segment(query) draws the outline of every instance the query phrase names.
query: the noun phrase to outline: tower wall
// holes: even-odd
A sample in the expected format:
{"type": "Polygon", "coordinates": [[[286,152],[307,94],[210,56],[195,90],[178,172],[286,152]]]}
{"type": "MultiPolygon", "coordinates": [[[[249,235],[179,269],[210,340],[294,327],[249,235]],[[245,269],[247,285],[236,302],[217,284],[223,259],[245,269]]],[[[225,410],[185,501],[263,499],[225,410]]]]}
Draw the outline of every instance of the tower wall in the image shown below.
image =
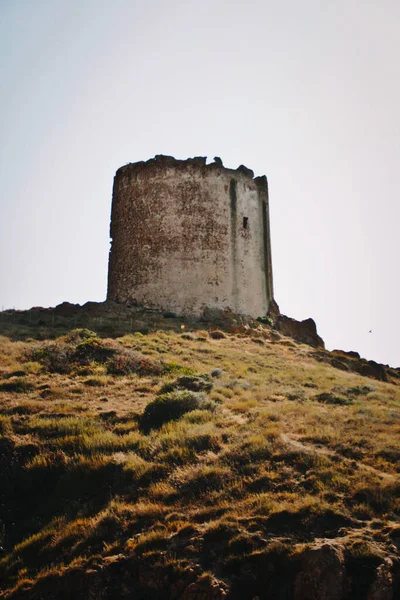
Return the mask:
{"type": "Polygon", "coordinates": [[[225,169],[219,161],[207,166],[205,157],[179,161],[170,157],[158,156],[149,161],[127,165],[117,171],[114,182],[110,235],[112,239],[109,264],[108,299],[124,303],[131,302],[151,308],[199,317],[206,307],[258,316],[266,313],[273,296],[270,246],[267,181],[265,177],[253,179],[253,172],[243,167],[236,170],[225,169]]]}

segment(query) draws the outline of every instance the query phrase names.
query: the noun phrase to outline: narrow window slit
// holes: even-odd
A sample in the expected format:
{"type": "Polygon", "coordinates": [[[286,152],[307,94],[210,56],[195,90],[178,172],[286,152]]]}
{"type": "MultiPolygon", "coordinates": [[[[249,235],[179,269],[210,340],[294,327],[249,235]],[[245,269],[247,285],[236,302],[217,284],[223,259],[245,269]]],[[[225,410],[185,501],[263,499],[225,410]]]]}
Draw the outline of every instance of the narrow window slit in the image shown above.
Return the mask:
{"type": "Polygon", "coordinates": [[[248,217],[243,217],[243,228],[246,229],[247,229],[248,225],[248,217]]]}

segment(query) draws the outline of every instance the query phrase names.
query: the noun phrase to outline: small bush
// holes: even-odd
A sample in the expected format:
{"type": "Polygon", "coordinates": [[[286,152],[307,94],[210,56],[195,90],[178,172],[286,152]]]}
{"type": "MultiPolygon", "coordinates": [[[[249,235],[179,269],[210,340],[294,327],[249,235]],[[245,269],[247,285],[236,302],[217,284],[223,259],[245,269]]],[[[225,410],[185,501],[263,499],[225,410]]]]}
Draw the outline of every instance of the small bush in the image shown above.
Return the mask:
{"type": "Polygon", "coordinates": [[[328,392],[324,392],[315,396],[315,398],[318,402],[327,404],[338,405],[349,405],[353,404],[353,400],[339,396],[335,396],[334,394],[328,392]]]}
{"type": "Polygon", "coordinates": [[[39,362],[48,372],[67,373],[71,370],[71,367],[73,348],[65,343],[47,343],[31,350],[28,358],[32,361],[39,362]]]}
{"type": "Polygon", "coordinates": [[[273,326],[273,321],[271,317],[267,316],[262,316],[264,317],[259,317],[258,316],[257,321],[265,325],[272,326],[273,326]]]}
{"type": "Polygon", "coordinates": [[[26,362],[28,363],[24,363],[24,370],[29,374],[37,375],[41,372],[42,368],[42,366],[37,362],[26,362]]]}
{"type": "Polygon", "coordinates": [[[225,338],[226,336],[223,332],[219,330],[214,330],[216,331],[211,331],[209,335],[210,335],[211,338],[217,340],[225,338]]]}
{"type": "Polygon", "coordinates": [[[96,376],[98,377],[94,377],[86,379],[83,383],[88,386],[93,387],[101,387],[107,385],[108,381],[107,377],[105,376],[96,376]]]}
{"type": "Polygon", "coordinates": [[[207,376],[202,376],[198,377],[194,376],[186,375],[181,377],[180,377],[173,382],[167,383],[161,388],[160,393],[165,393],[170,392],[176,390],[188,390],[198,392],[202,391],[207,392],[211,390],[213,386],[212,382],[209,381],[207,376]]]}
{"type": "Polygon", "coordinates": [[[86,365],[94,362],[105,363],[117,352],[117,348],[116,348],[96,337],[88,337],[77,345],[73,354],[73,360],[80,364],[86,365]]]}
{"type": "Polygon", "coordinates": [[[219,368],[216,368],[211,371],[211,377],[216,378],[220,378],[223,374],[223,370],[219,368]]]}
{"type": "Polygon", "coordinates": [[[107,373],[115,375],[128,375],[134,373],[141,375],[159,375],[163,372],[163,368],[161,364],[143,355],[130,350],[126,350],[113,355],[107,364],[107,373]]]}
{"type": "Polygon", "coordinates": [[[84,328],[79,328],[71,331],[69,333],[66,337],[67,342],[74,344],[77,344],[86,339],[91,338],[96,338],[97,334],[94,332],[88,329],[84,328]]]}
{"type": "Polygon", "coordinates": [[[164,369],[165,373],[177,374],[179,373],[192,376],[194,373],[193,369],[192,369],[188,367],[182,366],[174,362],[172,362],[166,365],[165,365],[164,369]]]}
{"type": "Polygon", "coordinates": [[[146,407],[141,420],[141,425],[144,430],[149,430],[153,428],[159,428],[165,423],[172,420],[176,420],[186,413],[199,409],[211,409],[212,401],[206,401],[203,395],[199,393],[187,390],[176,390],[159,396],[149,403],[146,407]]]}
{"type": "Polygon", "coordinates": [[[359,395],[365,395],[369,393],[375,389],[369,386],[352,386],[354,387],[350,387],[347,389],[347,393],[358,396],[359,395]]]}
{"type": "MultiPolygon", "coordinates": [[[[28,354],[28,360],[40,363],[47,371],[65,374],[69,373],[74,368],[90,365],[92,362],[107,363],[114,354],[118,352],[118,347],[109,342],[96,337],[85,337],[82,340],[77,334],[71,338],[78,340],[77,345],[60,340],[44,344],[31,350],[28,354]]],[[[76,330],[83,336],[92,333],[88,330],[76,330]]]]}

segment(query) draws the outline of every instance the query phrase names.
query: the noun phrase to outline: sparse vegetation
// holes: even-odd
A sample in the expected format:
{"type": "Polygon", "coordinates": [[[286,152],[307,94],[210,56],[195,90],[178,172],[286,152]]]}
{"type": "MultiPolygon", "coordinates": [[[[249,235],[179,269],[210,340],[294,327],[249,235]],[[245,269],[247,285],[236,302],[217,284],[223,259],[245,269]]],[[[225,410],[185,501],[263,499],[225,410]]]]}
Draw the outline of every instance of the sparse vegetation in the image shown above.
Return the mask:
{"type": "Polygon", "coordinates": [[[114,332],[111,320],[98,321],[98,329],[75,326],[76,318],[58,336],[49,323],[50,338],[41,324],[39,341],[32,324],[25,340],[27,324],[15,325],[0,340],[0,547],[0,598],[56,598],[61,589],[78,600],[88,598],[88,590],[102,590],[103,598],[169,598],[172,584],[178,599],[192,585],[206,597],[241,599],[290,596],[297,575],[317,539],[331,540],[343,550],[345,568],[354,598],[365,599],[386,556],[394,557],[400,538],[399,519],[400,389],[396,384],[374,380],[315,361],[308,346],[269,341],[269,324],[256,335],[239,331],[203,331],[200,324],[186,323],[183,336],[178,317],[159,318],[157,330],[153,313],[147,321],[142,315],[135,331],[114,332]]]}

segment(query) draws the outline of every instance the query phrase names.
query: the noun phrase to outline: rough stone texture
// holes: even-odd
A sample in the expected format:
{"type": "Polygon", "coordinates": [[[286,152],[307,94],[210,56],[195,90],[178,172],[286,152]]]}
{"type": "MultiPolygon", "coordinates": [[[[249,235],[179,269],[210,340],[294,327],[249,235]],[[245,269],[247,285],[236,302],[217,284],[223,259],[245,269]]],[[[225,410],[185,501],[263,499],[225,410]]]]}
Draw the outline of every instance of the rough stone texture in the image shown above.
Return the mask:
{"type": "Polygon", "coordinates": [[[206,577],[190,584],[180,597],[180,600],[221,600],[227,597],[228,593],[225,585],[214,578],[210,576],[206,577]]]}
{"type": "Polygon", "coordinates": [[[378,567],[375,581],[369,590],[367,600],[393,600],[393,579],[392,574],[393,562],[390,558],[386,558],[382,564],[378,567]]]}
{"type": "Polygon", "coordinates": [[[304,553],[301,559],[301,567],[295,581],[294,600],[343,600],[346,596],[346,582],[344,564],[344,557],[342,548],[330,542],[323,541],[304,553]]]}
{"type": "Polygon", "coordinates": [[[202,156],[182,161],[166,156],[157,156],[152,160],[127,165],[116,172],[114,184],[110,234],[112,239],[109,264],[108,299],[123,303],[131,303],[184,315],[200,316],[206,308],[214,308],[255,317],[266,314],[273,297],[267,181],[265,177],[253,178],[253,172],[241,165],[236,171],[224,168],[220,159],[209,165],[202,156]]]}
{"type": "Polygon", "coordinates": [[[274,323],[277,330],[283,335],[291,337],[296,340],[307,344],[316,348],[324,348],[324,342],[320,336],[317,333],[316,325],[313,319],[310,318],[302,321],[298,321],[284,315],[280,315],[275,318],[274,323]]]}
{"type": "Polygon", "coordinates": [[[400,377],[400,369],[391,368],[386,365],[379,364],[374,361],[360,358],[358,353],[354,352],[348,352],[337,350],[323,352],[322,350],[319,350],[312,355],[317,361],[327,363],[336,368],[341,370],[355,372],[363,376],[380,381],[389,382],[398,385],[400,377]]]}

